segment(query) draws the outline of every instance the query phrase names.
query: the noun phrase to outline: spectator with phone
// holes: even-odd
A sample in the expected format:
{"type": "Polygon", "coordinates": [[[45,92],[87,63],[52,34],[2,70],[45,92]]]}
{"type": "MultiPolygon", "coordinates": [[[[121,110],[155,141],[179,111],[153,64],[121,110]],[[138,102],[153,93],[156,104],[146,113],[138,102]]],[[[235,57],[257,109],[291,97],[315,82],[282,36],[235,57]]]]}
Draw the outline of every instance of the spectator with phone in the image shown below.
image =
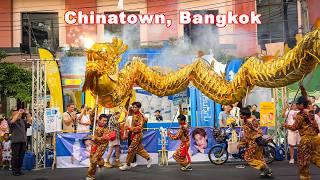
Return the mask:
{"type": "Polygon", "coordinates": [[[9,119],[8,123],[10,127],[11,137],[12,157],[12,173],[14,176],[18,176],[23,175],[21,169],[26,149],[27,137],[27,129],[30,125],[31,127],[32,120],[31,115],[23,109],[19,109],[19,111],[15,111],[12,113],[12,117],[13,118],[9,119]]]}
{"type": "Polygon", "coordinates": [[[70,132],[76,131],[77,129],[77,117],[74,104],[70,103],[67,106],[67,110],[63,115],[63,128],[62,126],[63,131],[70,132]]]}
{"type": "Polygon", "coordinates": [[[78,123],[77,130],[81,132],[88,131],[89,131],[91,123],[90,118],[90,116],[88,112],[88,107],[87,109],[86,105],[82,105],[81,108],[81,113],[77,115],[77,119],[78,123]]]}

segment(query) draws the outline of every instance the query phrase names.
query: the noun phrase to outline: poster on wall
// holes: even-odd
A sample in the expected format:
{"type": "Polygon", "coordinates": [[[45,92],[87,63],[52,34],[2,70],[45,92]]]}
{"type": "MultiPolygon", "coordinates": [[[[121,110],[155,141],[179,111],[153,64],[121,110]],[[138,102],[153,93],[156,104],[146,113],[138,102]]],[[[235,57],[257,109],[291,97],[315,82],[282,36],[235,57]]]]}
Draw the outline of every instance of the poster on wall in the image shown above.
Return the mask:
{"type": "MultiPolygon", "coordinates": [[[[56,154],[57,164],[57,168],[68,168],[87,167],[89,166],[91,146],[92,142],[91,138],[90,133],[58,133],[56,136],[56,147],[57,151],[56,154]]],[[[157,138],[158,132],[154,130],[146,131],[144,133],[142,142],[144,147],[153,159],[153,164],[156,164],[158,161],[158,143],[157,138]]],[[[127,141],[122,141],[120,146],[121,151],[120,158],[121,163],[125,163],[128,150],[127,141]]],[[[137,164],[142,165],[147,164],[147,161],[138,155],[137,158],[137,164]]],[[[114,153],[110,159],[111,163],[115,160],[114,153]]],[[[108,147],[103,156],[105,160],[108,151],[108,147]]]]}
{"type": "Polygon", "coordinates": [[[261,102],[260,105],[260,126],[273,127],[275,126],[275,118],[276,114],[275,105],[273,102],[261,102]]]}
{"type": "MultiPolygon", "coordinates": [[[[208,154],[212,146],[216,144],[216,142],[213,136],[213,128],[190,128],[189,135],[190,139],[190,143],[189,154],[191,157],[191,161],[194,162],[209,161],[208,156],[208,154]]],[[[177,140],[173,140],[169,139],[168,142],[168,158],[169,162],[176,162],[173,158],[173,154],[178,147],[181,141],[177,140]]],[[[177,128],[170,131],[174,134],[177,132],[177,128]]]]}
{"type": "Polygon", "coordinates": [[[62,125],[62,118],[58,108],[46,108],[45,113],[45,132],[48,133],[56,132],[61,131],[62,125]]]}
{"type": "Polygon", "coordinates": [[[187,91],[172,96],[168,96],[160,97],[152,94],[145,90],[138,88],[140,89],[136,89],[136,100],[142,103],[142,110],[144,114],[148,117],[150,123],[165,122],[173,122],[171,121],[175,118],[178,108],[179,110],[179,104],[182,104],[182,107],[187,107],[188,101],[187,91]],[[158,118],[156,118],[156,111],[160,111],[159,115],[162,116],[162,120],[158,118]]]}

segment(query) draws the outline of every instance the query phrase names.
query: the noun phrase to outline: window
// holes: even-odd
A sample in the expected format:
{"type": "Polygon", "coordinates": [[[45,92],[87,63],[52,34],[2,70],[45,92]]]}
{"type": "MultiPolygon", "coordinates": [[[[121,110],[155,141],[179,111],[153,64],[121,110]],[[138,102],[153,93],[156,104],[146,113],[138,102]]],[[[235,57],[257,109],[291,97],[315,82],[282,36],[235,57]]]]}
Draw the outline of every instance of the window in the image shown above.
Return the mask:
{"type": "MultiPolygon", "coordinates": [[[[106,24],[104,27],[104,40],[107,41],[111,41],[113,37],[117,37],[122,39],[128,46],[129,49],[133,49],[141,47],[140,46],[140,24],[138,23],[136,24],[124,24],[126,25],[120,24],[106,24]]],[[[125,14],[139,14],[139,12],[125,12],[125,14]]],[[[104,14],[118,14],[121,12],[108,12],[104,14]]]]}
{"type": "Polygon", "coordinates": [[[55,51],[59,46],[59,32],[58,13],[44,13],[38,12],[40,13],[22,13],[22,45],[27,46],[29,46],[29,19],[31,22],[31,40],[32,38],[31,46],[34,47],[38,46],[41,47],[47,48],[53,51],[55,51]]]}
{"type": "MultiPolygon", "coordinates": [[[[214,49],[216,44],[218,44],[219,40],[218,35],[218,28],[214,25],[213,24],[207,25],[193,24],[192,23],[184,25],[184,37],[188,37],[186,39],[191,41],[191,44],[196,45],[199,49],[200,50],[205,50],[214,49]]],[[[191,11],[192,14],[211,14],[216,15],[218,14],[218,10],[194,10],[196,11],[191,11]]]]}
{"type": "Polygon", "coordinates": [[[270,43],[279,42],[283,42],[288,43],[289,47],[293,47],[296,43],[295,36],[298,32],[297,11],[297,0],[257,0],[257,13],[261,14],[261,18],[262,24],[258,25],[258,41],[262,49],[265,49],[265,44],[270,43]]]}

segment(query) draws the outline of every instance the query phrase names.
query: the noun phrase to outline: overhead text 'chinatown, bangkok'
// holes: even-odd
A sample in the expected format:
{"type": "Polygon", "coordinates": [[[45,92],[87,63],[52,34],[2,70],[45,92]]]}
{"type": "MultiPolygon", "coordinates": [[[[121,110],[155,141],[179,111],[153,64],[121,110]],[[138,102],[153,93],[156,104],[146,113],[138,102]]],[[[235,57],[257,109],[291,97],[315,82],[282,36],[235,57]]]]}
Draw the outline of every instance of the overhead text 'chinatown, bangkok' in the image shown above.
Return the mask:
{"type": "MultiPolygon", "coordinates": [[[[124,12],[117,14],[101,14],[91,11],[87,14],[80,11],[67,11],[65,14],[64,19],[66,23],[71,25],[76,24],[138,24],[159,24],[166,25],[166,27],[171,27],[174,15],[169,16],[164,14],[127,14],[124,12]]],[[[253,11],[248,14],[235,14],[230,11],[225,14],[193,14],[188,11],[179,11],[178,16],[178,20],[180,24],[213,24],[220,28],[224,27],[229,24],[262,24],[260,19],[261,15],[253,11]]]]}

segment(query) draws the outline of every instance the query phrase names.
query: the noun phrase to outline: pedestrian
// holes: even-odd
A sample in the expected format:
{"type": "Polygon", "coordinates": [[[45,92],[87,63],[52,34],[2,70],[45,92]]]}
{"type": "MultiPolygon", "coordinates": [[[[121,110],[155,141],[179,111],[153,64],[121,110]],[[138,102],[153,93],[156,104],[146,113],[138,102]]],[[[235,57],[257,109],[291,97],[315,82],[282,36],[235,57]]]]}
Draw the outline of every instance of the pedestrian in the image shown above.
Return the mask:
{"type": "Polygon", "coordinates": [[[142,142],[143,132],[142,134],[143,128],[143,126],[145,122],[145,118],[141,113],[140,109],[142,105],[141,104],[140,102],[135,102],[131,104],[134,112],[134,114],[132,118],[132,127],[128,129],[128,130],[132,132],[132,134],[130,138],[132,139],[132,142],[128,149],[128,153],[126,161],[126,164],[120,167],[120,170],[129,170],[131,167],[131,163],[136,153],[137,154],[141,156],[147,160],[147,167],[150,168],[152,163],[152,159],[148,153],[144,148],[142,142]]]}
{"type": "Polygon", "coordinates": [[[10,127],[11,137],[12,157],[12,174],[15,176],[19,176],[24,174],[21,170],[22,165],[26,149],[27,137],[26,132],[27,134],[27,128],[30,127],[32,122],[31,115],[24,110],[25,109],[19,109],[19,111],[14,111],[12,115],[12,119],[8,121],[10,127]]]}
{"type": "MultiPolygon", "coordinates": [[[[294,164],[294,147],[299,144],[300,140],[301,139],[298,131],[293,131],[288,129],[288,133],[287,140],[289,145],[290,159],[289,164],[294,164]]],[[[285,118],[287,118],[287,121],[288,125],[293,125],[295,121],[295,118],[298,112],[299,112],[296,106],[295,102],[291,102],[290,104],[289,102],[289,107],[284,108],[283,111],[282,117],[285,118]]]]}
{"type": "Polygon", "coordinates": [[[92,138],[92,143],[90,155],[90,163],[88,171],[86,180],[94,180],[97,166],[98,164],[101,169],[104,165],[104,160],[102,157],[108,145],[108,132],[109,132],[106,126],[108,118],[109,117],[105,114],[101,114],[99,117],[98,125],[92,138]]]}
{"type": "Polygon", "coordinates": [[[160,114],[160,110],[156,110],[154,113],[154,115],[156,119],[156,121],[159,121],[157,122],[162,121],[163,121],[163,118],[160,114]]]}
{"type": "MultiPolygon", "coordinates": [[[[129,148],[132,142],[132,139],[130,137],[132,136],[132,132],[127,130],[132,128],[132,118],[134,114],[132,107],[130,107],[128,113],[128,115],[126,119],[125,128],[125,134],[127,131],[128,142],[128,146],[129,148]]],[[[134,156],[130,166],[132,169],[132,167],[136,167],[137,165],[137,158],[135,154],[134,156]]]]}
{"type": "Polygon", "coordinates": [[[68,132],[76,132],[77,130],[77,117],[74,104],[70,103],[67,106],[67,110],[63,115],[63,120],[62,127],[63,131],[68,132]]]}
{"type": "Polygon", "coordinates": [[[251,107],[251,111],[252,115],[254,115],[256,119],[260,119],[260,112],[258,112],[258,106],[255,104],[254,103],[251,107]]]}
{"type": "Polygon", "coordinates": [[[174,135],[169,131],[168,130],[168,135],[170,139],[175,140],[180,140],[181,142],[178,148],[173,155],[173,157],[176,161],[176,162],[180,164],[182,172],[183,171],[192,171],[191,163],[191,159],[189,153],[188,153],[190,145],[189,130],[188,124],[186,123],[186,119],[185,115],[180,114],[177,118],[179,123],[179,128],[178,132],[174,135]]]}
{"type": "Polygon", "coordinates": [[[87,109],[86,105],[82,105],[81,108],[81,113],[77,115],[77,120],[78,124],[77,127],[77,131],[82,132],[88,132],[90,129],[91,122],[90,120],[90,116],[88,111],[88,107],[87,109]]]}
{"type": "Polygon", "coordinates": [[[3,149],[2,154],[2,162],[3,168],[4,170],[7,166],[8,167],[10,171],[11,169],[11,162],[12,156],[11,141],[9,137],[9,133],[6,133],[5,135],[4,133],[2,145],[3,149]]]}
{"type": "Polygon", "coordinates": [[[239,142],[238,148],[240,148],[244,146],[246,147],[245,151],[244,156],[245,161],[252,167],[261,171],[260,176],[264,176],[268,177],[272,176],[272,172],[271,170],[266,163],[264,159],[263,152],[263,147],[259,145],[258,144],[257,140],[261,138],[262,138],[262,131],[260,127],[258,122],[255,117],[251,115],[250,109],[247,107],[240,109],[240,116],[244,123],[243,126],[244,135],[243,138],[240,143],[239,142]]]}
{"type": "MultiPolygon", "coordinates": [[[[0,114],[0,160],[2,160],[2,151],[3,149],[1,145],[3,141],[3,138],[4,134],[9,133],[9,128],[7,120],[6,121],[5,116],[4,114],[0,114]]],[[[2,161],[0,161],[0,166],[2,166],[2,161]]]]}
{"type": "Polygon", "coordinates": [[[219,117],[219,123],[220,127],[228,127],[226,126],[233,122],[236,122],[236,117],[234,117],[231,113],[232,108],[233,110],[233,106],[231,105],[225,105],[224,107],[224,111],[220,112],[219,117]]]}
{"type": "Polygon", "coordinates": [[[119,167],[121,166],[120,159],[120,122],[118,121],[120,116],[120,112],[115,112],[110,118],[107,126],[108,126],[110,132],[115,131],[116,133],[116,137],[113,141],[109,141],[109,147],[108,151],[105,166],[108,168],[112,168],[113,166],[111,162],[110,164],[110,158],[113,151],[113,149],[115,149],[116,157],[114,164],[115,167],[119,167]]]}
{"type": "Polygon", "coordinates": [[[303,95],[305,96],[300,96],[297,100],[297,107],[299,111],[296,116],[296,119],[293,125],[290,125],[286,123],[283,124],[283,127],[293,131],[299,131],[301,138],[300,144],[298,146],[298,154],[299,174],[301,180],[311,180],[309,165],[310,167],[310,161],[320,168],[320,136],[318,136],[319,132],[319,128],[317,123],[314,118],[313,110],[310,110],[309,106],[310,102],[308,101],[307,96],[303,95]]]}

